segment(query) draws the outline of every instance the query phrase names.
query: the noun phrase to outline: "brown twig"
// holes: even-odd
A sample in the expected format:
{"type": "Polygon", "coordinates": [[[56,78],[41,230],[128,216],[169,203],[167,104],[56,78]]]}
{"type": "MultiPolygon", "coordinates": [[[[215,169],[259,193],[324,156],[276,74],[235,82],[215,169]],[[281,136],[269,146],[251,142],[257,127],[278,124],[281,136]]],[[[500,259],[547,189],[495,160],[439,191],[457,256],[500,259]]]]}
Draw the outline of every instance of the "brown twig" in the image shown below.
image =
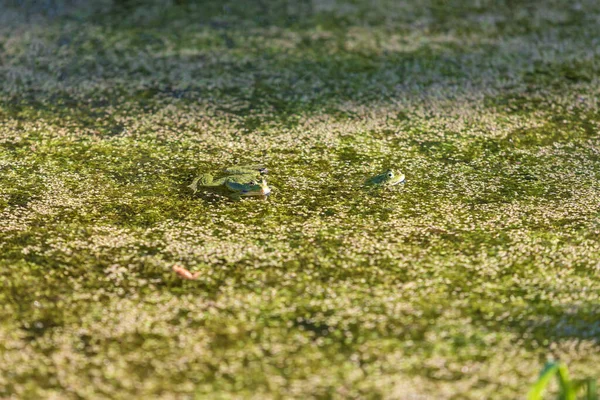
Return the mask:
{"type": "Polygon", "coordinates": [[[192,280],[196,280],[200,274],[200,272],[191,273],[190,271],[183,267],[176,265],[174,265],[172,269],[178,275],[182,278],[185,279],[192,280]]]}

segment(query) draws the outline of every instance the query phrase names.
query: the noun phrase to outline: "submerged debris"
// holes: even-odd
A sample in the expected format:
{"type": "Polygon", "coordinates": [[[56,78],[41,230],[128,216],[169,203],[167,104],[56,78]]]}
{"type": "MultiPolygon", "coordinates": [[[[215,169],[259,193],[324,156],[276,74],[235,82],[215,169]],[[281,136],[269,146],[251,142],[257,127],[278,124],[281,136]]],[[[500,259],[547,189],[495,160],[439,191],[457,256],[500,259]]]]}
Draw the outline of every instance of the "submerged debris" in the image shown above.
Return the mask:
{"type": "Polygon", "coordinates": [[[178,275],[182,278],[184,279],[191,280],[195,280],[199,277],[200,273],[201,272],[197,272],[193,273],[186,269],[186,268],[176,265],[174,265],[172,269],[178,275]]]}

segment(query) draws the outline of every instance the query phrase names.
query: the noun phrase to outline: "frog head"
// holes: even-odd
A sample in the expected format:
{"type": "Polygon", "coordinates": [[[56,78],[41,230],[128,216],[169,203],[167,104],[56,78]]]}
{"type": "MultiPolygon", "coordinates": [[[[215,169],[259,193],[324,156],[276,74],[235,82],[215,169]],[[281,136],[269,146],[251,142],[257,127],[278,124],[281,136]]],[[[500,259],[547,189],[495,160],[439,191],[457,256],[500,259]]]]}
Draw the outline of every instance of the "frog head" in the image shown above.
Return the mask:
{"type": "Polygon", "coordinates": [[[392,169],[388,169],[382,173],[373,177],[369,178],[365,183],[366,185],[373,186],[393,186],[398,184],[404,182],[405,178],[404,174],[398,171],[392,169]]]}
{"type": "Polygon", "coordinates": [[[271,189],[264,178],[259,182],[252,182],[244,184],[235,182],[227,182],[226,185],[229,190],[238,194],[241,196],[266,196],[271,193],[271,189]]]}

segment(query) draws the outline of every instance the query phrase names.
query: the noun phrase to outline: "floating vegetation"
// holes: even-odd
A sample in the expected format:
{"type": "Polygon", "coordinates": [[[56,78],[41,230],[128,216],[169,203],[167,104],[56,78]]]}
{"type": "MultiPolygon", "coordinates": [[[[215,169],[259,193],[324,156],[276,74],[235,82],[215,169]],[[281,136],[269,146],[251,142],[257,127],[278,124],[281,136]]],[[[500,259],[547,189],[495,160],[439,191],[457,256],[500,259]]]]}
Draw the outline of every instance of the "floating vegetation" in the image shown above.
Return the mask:
{"type": "Polygon", "coordinates": [[[18,1],[0,1],[0,398],[407,398],[524,398],[539,369],[539,361],[551,356],[567,363],[573,376],[600,377],[600,141],[600,23],[600,3],[595,0],[522,2],[412,0],[214,1],[18,1]],[[212,174],[213,181],[236,174],[226,168],[264,162],[270,195],[267,201],[230,201],[231,191],[199,187],[195,195],[189,185],[202,174],[212,174]],[[364,180],[389,169],[406,174],[407,183],[382,190],[363,190],[364,180]]]}

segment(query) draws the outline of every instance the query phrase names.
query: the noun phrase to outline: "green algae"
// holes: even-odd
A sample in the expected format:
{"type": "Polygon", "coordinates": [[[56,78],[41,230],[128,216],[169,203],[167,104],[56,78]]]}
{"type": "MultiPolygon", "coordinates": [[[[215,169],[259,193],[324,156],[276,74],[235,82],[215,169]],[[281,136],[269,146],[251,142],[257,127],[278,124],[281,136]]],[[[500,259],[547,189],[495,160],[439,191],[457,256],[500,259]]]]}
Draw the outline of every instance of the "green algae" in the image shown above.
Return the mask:
{"type": "Polygon", "coordinates": [[[291,398],[523,397],[547,357],[565,359],[573,373],[598,376],[598,263],[599,201],[597,51],[599,7],[592,1],[569,5],[548,0],[539,10],[518,2],[450,7],[447,3],[277,2],[267,8],[263,2],[215,2],[112,6],[70,5],[57,1],[55,14],[36,4],[9,7],[14,17],[0,29],[0,349],[0,395],[27,398],[166,397],[291,398]],[[266,163],[274,193],[265,201],[254,199],[235,201],[212,194],[193,195],[187,187],[199,171],[217,171],[233,164],[266,163]],[[364,179],[393,165],[407,174],[405,186],[368,194],[359,188],[364,179]],[[182,281],[171,271],[173,263],[201,273],[197,281],[182,281]]]}

